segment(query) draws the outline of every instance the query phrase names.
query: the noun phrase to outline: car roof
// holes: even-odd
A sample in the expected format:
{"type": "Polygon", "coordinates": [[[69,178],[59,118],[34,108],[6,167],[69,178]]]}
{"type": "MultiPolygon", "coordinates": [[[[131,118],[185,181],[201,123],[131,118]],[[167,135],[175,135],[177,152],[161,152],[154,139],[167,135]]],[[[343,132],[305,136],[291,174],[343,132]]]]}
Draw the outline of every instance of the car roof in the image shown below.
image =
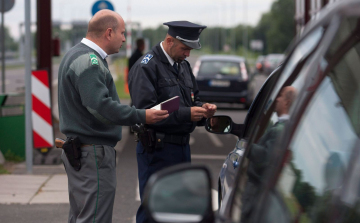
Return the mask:
{"type": "Polygon", "coordinates": [[[323,22],[328,22],[333,18],[335,14],[343,14],[352,11],[351,13],[354,13],[359,6],[360,1],[358,0],[350,0],[346,1],[336,1],[332,4],[328,4],[317,13],[316,19],[312,20],[309,21],[301,34],[297,36],[296,41],[297,42],[304,37],[320,24],[325,23],[323,22]]]}
{"type": "Polygon", "coordinates": [[[286,56],[283,54],[269,54],[265,57],[268,58],[281,58],[286,56]]]}
{"type": "Polygon", "coordinates": [[[204,55],[199,58],[199,60],[204,61],[211,61],[215,60],[224,61],[229,61],[238,62],[245,61],[245,58],[243,57],[238,56],[234,55],[204,55]]]}

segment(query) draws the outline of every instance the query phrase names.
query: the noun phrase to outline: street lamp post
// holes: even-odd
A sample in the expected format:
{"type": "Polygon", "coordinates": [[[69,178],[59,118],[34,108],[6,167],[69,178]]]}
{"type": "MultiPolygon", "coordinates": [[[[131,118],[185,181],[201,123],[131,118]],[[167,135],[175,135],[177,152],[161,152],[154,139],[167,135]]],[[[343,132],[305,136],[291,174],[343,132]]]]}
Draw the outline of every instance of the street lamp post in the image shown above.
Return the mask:
{"type": "Polygon", "coordinates": [[[26,148],[26,163],[27,171],[30,175],[32,173],[33,159],[33,152],[32,133],[31,112],[32,108],[31,87],[31,37],[30,24],[31,16],[30,12],[31,7],[30,0],[25,0],[25,44],[24,54],[25,60],[25,134],[26,144],[25,142],[26,148]]]}

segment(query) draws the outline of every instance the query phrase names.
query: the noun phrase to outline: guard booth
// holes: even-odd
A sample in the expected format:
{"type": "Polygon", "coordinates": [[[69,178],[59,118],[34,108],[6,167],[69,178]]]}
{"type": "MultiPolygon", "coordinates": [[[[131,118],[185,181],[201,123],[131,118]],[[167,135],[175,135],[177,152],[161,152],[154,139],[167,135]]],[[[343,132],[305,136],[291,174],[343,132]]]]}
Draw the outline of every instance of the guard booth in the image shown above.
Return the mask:
{"type": "Polygon", "coordinates": [[[25,96],[22,92],[21,94],[17,93],[11,94],[0,94],[0,149],[2,153],[6,158],[10,156],[14,159],[20,159],[25,160],[25,107],[25,96]]]}

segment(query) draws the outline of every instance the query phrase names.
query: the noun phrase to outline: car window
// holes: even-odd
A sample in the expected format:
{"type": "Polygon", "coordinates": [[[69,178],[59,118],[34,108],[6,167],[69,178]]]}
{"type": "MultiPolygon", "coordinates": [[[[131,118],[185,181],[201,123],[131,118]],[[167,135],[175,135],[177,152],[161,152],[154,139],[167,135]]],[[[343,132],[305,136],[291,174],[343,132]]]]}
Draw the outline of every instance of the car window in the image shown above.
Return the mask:
{"type": "Polygon", "coordinates": [[[270,93],[272,88],[276,82],[280,74],[280,68],[279,68],[274,71],[274,72],[266,81],[256,96],[256,97],[249,110],[244,123],[245,124],[245,128],[243,138],[248,139],[248,138],[250,134],[253,130],[257,123],[253,120],[257,120],[257,119],[261,113],[263,107],[266,102],[266,100],[270,93]]]}
{"type": "Polygon", "coordinates": [[[254,138],[254,142],[256,142],[275,123],[279,121],[279,118],[277,112],[274,112],[276,99],[279,96],[280,92],[284,87],[285,82],[288,81],[287,85],[292,86],[297,89],[295,90],[298,92],[304,82],[306,74],[303,74],[301,68],[308,60],[309,56],[317,46],[324,32],[324,27],[320,27],[311,33],[301,42],[298,45],[290,57],[288,61],[284,66],[283,70],[271,92],[271,96],[266,99],[266,103],[265,107],[262,111],[263,115],[263,119],[260,120],[261,122],[256,123],[256,132],[252,133],[255,137],[254,138]],[[303,75],[299,75],[302,78],[296,78],[299,73],[303,75]],[[297,67],[298,70],[295,74],[294,72],[297,67]],[[295,76],[290,79],[291,75],[295,76]]]}
{"type": "MultiPolygon", "coordinates": [[[[346,181],[354,182],[352,175],[357,180],[355,185],[359,185],[359,174],[351,175],[346,179],[348,170],[355,168],[351,161],[354,154],[358,154],[360,129],[359,117],[360,109],[360,44],[357,34],[360,30],[352,17],[342,23],[334,41],[321,63],[320,76],[322,72],[327,74],[315,93],[301,118],[293,137],[288,147],[286,159],[278,180],[276,184],[276,193],[281,194],[280,199],[284,205],[282,211],[290,215],[299,222],[328,222],[335,217],[330,212],[338,211],[337,217],[344,218],[338,222],[358,222],[360,218],[359,202],[360,194],[360,187],[345,189],[346,181]],[[344,191],[344,196],[337,197],[340,191],[344,191]],[[358,32],[352,32],[356,28],[358,32]],[[334,50],[334,46],[339,47],[334,50]]],[[[273,202],[269,198],[268,213],[273,212],[273,202]]]]}
{"type": "Polygon", "coordinates": [[[240,68],[240,63],[236,62],[222,61],[202,61],[201,65],[199,69],[198,76],[214,76],[220,74],[220,75],[233,76],[239,76],[241,75],[240,68]]]}
{"type": "Polygon", "coordinates": [[[282,74],[277,83],[267,102],[267,106],[263,112],[267,112],[267,109],[269,109],[285,82],[288,79],[299,63],[306,59],[309,54],[315,49],[324,33],[325,29],[324,27],[319,27],[311,33],[301,42],[298,45],[292,54],[286,65],[283,70],[282,74]]]}
{"type": "Polygon", "coordinates": [[[289,147],[290,151],[289,159],[282,171],[282,172],[276,187],[281,193],[290,211],[292,211],[293,217],[299,217],[308,221],[316,216],[311,217],[311,213],[316,213],[321,216],[321,209],[330,199],[329,192],[342,186],[345,171],[348,166],[352,148],[357,139],[357,136],[351,124],[351,121],[345,110],[330,78],[328,76],[323,82],[304,115],[289,147]]]}
{"type": "Polygon", "coordinates": [[[278,105],[283,102],[277,103],[278,99],[286,97],[290,104],[288,109],[291,109],[292,103],[296,100],[296,96],[301,87],[306,75],[302,75],[298,76],[307,60],[311,56],[318,44],[324,34],[325,28],[321,27],[316,29],[300,42],[289,58],[282,71],[276,83],[272,88],[271,95],[266,98],[263,109],[261,111],[263,115],[258,117],[254,124],[246,153],[241,164],[240,173],[241,180],[238,183],[238,187],[236,191],[232,208],[232,217],[234,221],[247,220],[258,201],[258,197],[262,183],[264,178],[264,174],[268,167],[271,155],[278,138],[281,134],[290,115],[279,112],[278,105]],[[292,92],[290,96],[282,92],[287,92],[290,88],[292,92]],[[292,97],[291,101],[287,96],[292,97]]]}

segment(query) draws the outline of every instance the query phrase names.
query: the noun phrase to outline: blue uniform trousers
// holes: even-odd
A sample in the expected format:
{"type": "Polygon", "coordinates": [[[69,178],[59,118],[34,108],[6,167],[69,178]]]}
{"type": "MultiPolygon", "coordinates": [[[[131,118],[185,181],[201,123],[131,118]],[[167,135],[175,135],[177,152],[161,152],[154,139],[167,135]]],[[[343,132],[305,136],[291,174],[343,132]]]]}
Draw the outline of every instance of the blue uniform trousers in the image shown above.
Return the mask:
{"type": "MultiPolygon", "coordinates": [[[[156,149],[150,153],[146,152],[144,148],[140,142],[139,142],[136,149],[137,155],[138,170],[139,188],[141,203],[143,202],[143,194],[145,186],[150,176],[154,173],[164,168],[174,165],[187,162],[191,162],[190,148],[189,144],[183,145],[174,144],[170,143],[164,143],[164,148],[156,149]]],[[[143,223],[150,222],[146,214],[142,204],[141,204],[137,212],[136,219],[136,223],[143,223]]]]}

